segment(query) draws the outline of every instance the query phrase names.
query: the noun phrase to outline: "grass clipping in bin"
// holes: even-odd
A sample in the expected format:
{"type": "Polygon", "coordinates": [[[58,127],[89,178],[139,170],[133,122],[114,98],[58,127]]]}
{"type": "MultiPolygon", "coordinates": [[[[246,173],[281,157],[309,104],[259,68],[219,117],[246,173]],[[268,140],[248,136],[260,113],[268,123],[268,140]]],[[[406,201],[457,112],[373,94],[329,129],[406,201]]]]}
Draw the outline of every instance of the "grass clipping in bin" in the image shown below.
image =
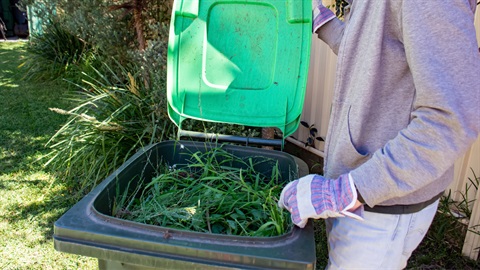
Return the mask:
{"type": "Polygon", "coordinates": [[[281,179],[277,161],[263,157],[239,158],[218,147],[204,153],[198,152],[192,153],[188,160],[187,164],[165,165],[147,185],[139,185],[133,193],[117,196],[113,210],[113,215],[120,218],[137,222],[175,229],[179,229],[199,232],[239,236],[262,237],[280,236],[289,231],[293,226],[288,212],[281,209],[276,205],[283,187],[290,179],[281,179]],[[272,168],[270,176],[254,170],[257,166],[265,161],[272,168]]]}

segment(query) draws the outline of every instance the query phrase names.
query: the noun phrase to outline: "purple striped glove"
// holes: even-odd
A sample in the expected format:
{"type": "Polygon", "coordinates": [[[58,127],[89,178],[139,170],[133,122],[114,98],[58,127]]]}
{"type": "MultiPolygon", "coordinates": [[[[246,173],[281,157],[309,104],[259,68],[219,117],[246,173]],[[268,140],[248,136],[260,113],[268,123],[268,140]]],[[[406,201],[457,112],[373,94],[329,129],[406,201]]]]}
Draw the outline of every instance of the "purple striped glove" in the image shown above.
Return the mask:
{"type": "Polygon", "coordinates": [[[311,174],[291,182],[285,186],[282,192],[278,203],[279,207],[287,209],[290,212],[293,223],[301,228],[304,228],[309,218],[317,219],[322,218],[349,216],[363,221],[363,206],[359,207],[354,213],[347,211],[354,206],[357,200],[357,193],[352,180],[349,178],[348,174],[344,174],[337,179],[326,179],[320,175],[311,174]]]}
{"type": "Polygon", "coordinates": [[[323,5],[321,0],[312,0],[312,5],[313,19],[312,30],[314,34],[317,30],[319,28],[323,25],[331,20],[336,17],[334,13],[329,9],[324,6],[323,5]]]}

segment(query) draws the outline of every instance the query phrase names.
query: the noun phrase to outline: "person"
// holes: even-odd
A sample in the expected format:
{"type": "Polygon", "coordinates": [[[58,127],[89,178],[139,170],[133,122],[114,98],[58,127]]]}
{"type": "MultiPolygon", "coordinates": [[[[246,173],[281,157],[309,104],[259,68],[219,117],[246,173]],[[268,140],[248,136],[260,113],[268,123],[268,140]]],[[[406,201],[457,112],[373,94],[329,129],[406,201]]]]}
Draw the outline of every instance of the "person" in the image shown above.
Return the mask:
{"type": "Polygon", "coordinates": [[[290,210],[293,222],[303,228],[309,219],[326,218],[329,253],[328,269],[401,269],[406,267],[408,259],[424,237],[436,212],[439,198],[453,179],[453,163],[476,141],[480,131],[480,59],[474,26],[475,0],[427,1],[403,0],[351,0],[343,21],[339,19],[318,0],[313,0],[313,30],[338,56],[331,116],[325,146],[324,175],[308,175],[287,184],[282,191],[279,201],[279,206],[290,210]]]}

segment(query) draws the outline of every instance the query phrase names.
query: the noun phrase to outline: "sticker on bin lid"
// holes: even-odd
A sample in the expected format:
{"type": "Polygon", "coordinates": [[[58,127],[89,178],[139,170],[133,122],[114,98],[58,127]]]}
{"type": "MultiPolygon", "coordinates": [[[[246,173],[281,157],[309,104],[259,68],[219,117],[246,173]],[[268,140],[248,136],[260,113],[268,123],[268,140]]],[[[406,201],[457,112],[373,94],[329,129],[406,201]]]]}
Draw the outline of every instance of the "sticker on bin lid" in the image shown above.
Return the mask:
{"type": "Polygon", "coordinates": [[[169,116],[178,127],[185,118],[261,127],[278,127],[287,137],[297,129],[302,111],[307,81],[311,38],[311,0],[289,0],[285,1],[273,0],[244,1],[234,0],[175,0],[169,35],[167,90],[169,116]]]}

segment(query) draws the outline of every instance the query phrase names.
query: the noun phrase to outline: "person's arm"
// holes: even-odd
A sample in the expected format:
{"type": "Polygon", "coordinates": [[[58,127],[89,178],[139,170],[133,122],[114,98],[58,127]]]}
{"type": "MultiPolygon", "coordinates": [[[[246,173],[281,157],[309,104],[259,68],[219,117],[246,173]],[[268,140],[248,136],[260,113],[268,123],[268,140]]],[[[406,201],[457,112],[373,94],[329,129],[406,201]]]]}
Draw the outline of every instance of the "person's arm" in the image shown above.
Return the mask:
{"type": "Polygon", "coordinates": [[[480,129],[480,57],[473,23],[474,19],[474,1],[437,1],[433,4],[428,1],[414,1],[404,0],[400,22],[403,33],[403,42],[409,67],[413,77],[416,92],[416,96],[412,105],[411,123],[382,148],[373,153],[372,158],[356,169],[350,172],[360,193],[367,204],[372,207],[387,200],[408,195],[430,184],[441,177],[473,143],[479,135],[480,129]]]}
{"type": "Polygon", "coordinates": [[[343,36],[345,25],[342,21],[338,19],[332,11],[324,6],[323,5],[321,0],[313,0],[312,4],[313,14],[313,32],[319,35],[318,37],[328,44],[335,54],[338,54],[338,50],[340,45],[341,40],[343,36]]]}
{"type": "Polygon", "coordinates": [[[408,126],[382,148],[373,153],[372,158],[356,169],[335,179],[326,179],[320,176],[311,175],[292,182],[285,187],[279,201],[280,206],[290,211],[295,224],[301,227],[305,225],[309,218],[323,218],[349,216],[361,220],[363,207],[359,200],[372,207],[387,200],[408,195],[430,184],[443,175],[454,164],[455,160],[469,148],[480,134],[480,60],[473,22],[473,7],[465,1],[437,1],[434,6],[428,2],[405,0],[402,15],[403,43],[415,86],[416,96],[412,105],[411,120],[408,126]],[[355,208],[357,213],[349,214],[355,208]]]}

